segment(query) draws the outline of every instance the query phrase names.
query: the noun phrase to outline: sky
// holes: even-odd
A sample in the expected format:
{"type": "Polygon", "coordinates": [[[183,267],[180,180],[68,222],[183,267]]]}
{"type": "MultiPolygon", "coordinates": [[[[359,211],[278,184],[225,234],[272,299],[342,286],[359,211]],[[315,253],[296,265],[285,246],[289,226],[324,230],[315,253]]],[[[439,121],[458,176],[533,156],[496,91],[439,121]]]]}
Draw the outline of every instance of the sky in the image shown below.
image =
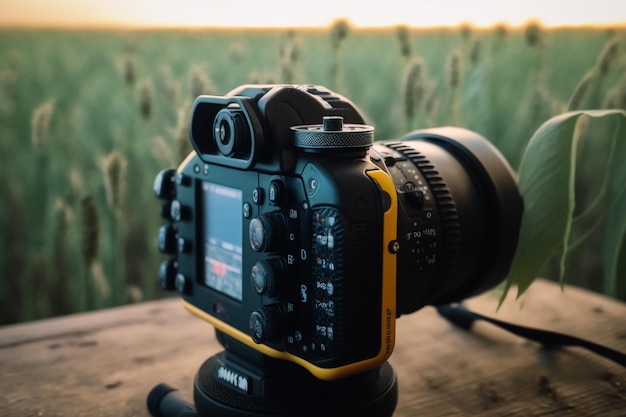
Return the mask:
{"type": "Polygon", "coordinates": [[[138,26],[142,27],[163,26],[185,26],[294,27],[327,25],[339,17],[348,18],[353,25],[363,27],[405,24],[411,26],[450,26],[469,22],[475,26],[489,26],[502,22],[515,26],[536,18],[548,26],[575,25],[626,25],[626,0],[376,0],[317,0],[309,1],[287,0],[43,0],[0,0],[0,26],[45,26],[49,27],[138,26]]]}

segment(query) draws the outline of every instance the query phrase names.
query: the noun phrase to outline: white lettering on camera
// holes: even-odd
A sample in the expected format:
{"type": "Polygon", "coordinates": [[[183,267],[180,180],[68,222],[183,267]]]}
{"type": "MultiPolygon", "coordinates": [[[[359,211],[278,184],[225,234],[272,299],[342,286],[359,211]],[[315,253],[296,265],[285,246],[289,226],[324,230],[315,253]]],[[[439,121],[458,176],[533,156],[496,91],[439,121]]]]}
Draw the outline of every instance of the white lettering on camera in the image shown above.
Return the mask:
{"type": "Polygon", "coordinates": [[[231,370],[224,367],[223,365],[218,369],[217,378],[228,383],[234,387],[239,389],[245,392],[248,392],[248,380],[246,377],[242,376],[231,370]]]}

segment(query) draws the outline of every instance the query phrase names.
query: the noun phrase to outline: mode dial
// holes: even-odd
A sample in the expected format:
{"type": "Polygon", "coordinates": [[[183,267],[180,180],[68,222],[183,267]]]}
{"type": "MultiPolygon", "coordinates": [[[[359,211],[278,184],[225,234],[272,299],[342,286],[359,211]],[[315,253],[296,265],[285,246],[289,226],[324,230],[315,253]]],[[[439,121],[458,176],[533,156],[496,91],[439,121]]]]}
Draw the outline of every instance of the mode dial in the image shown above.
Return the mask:
{"type": "Polygon", "coordinates": [[[306,150],[317,151],[366,150],[373,144],[374,135],[373,137],[374,128],[370,126],[361,124],[344,124],[342,116],[323,116],[323,124],[295,126],[290,128],[294,133],[294,146],[306,150]]]}

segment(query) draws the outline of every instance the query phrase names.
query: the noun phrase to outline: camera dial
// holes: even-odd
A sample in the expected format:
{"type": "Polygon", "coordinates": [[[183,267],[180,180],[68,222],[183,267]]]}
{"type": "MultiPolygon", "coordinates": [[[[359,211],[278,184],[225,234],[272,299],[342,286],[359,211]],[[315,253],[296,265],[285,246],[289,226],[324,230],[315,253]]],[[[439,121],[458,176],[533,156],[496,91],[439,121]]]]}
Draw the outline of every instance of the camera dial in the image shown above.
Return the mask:
{"type": "Polygon", "coordinates": [[[252,286],[255,292],[260,295],[265,295],[271,297],[278,296],[284,284],[284,279],[286,272],[286,268],[284,262],[280,257],[273,258],[259,261],[251,268],[251,280],[252,286]]]}
{"type": "Polygon", "coordinates": [[[276,250],[282,244],[286,234],[285,229],[285,221],[282,215],[278,212],[271,212],[269,213],[264,213],[250,221],[249,228],[249,237],[251,248],[257,252],[268,252],[276,250]]]}
{"type": "Polygon", "coordinates": [[[367,150],[373,143],[373,136],[374,128],[368,125],[356,124],[344,124],[342,116],[323,116],[323,124],[294,126],[290,128],[294,133],[294,146],[301,149],[316,152],[327,150],[336,152],[337,151],[346,150],[350,151],[357,150],[367,150]]]}

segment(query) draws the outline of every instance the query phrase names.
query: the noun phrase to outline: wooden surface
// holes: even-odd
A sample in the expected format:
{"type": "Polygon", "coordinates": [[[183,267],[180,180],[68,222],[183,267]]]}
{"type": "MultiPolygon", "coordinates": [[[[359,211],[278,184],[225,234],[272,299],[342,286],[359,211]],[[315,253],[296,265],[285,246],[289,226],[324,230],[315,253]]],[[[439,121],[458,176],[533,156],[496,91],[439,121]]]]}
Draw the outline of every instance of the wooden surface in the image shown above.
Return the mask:
{"type": "MultiPolygon", "coordinates": [[[[180,389],[185,398],[191,399],[193,378],[200,364],[208,357],[221,349],[215,340],[211,326],[189,315],[182,307],[178,298],[164,300],[0,328],[0,416],[87,416],[110,417],[149,416],[145,406],[145,396],[156,383],[165,382],[180,389]]],[[[398,343],[390,361],[399,375],[400,399],[394,417],[475,415],[480,416],[626,416],[626,369],[579,348],[548,350],[482,322],[469,333],[451,326],[430,307],[398,320],[398,343]]],[[[626,305],[579,289],[567,287],[563,294],[557,285],[538,280],[524,298],[522,308],[510,299],[496,315],[496,299],[489,293],[468,301],[468,306],[478,312],[517,323],[559,331],[586,338],[626,352],[626,305]]]]}

